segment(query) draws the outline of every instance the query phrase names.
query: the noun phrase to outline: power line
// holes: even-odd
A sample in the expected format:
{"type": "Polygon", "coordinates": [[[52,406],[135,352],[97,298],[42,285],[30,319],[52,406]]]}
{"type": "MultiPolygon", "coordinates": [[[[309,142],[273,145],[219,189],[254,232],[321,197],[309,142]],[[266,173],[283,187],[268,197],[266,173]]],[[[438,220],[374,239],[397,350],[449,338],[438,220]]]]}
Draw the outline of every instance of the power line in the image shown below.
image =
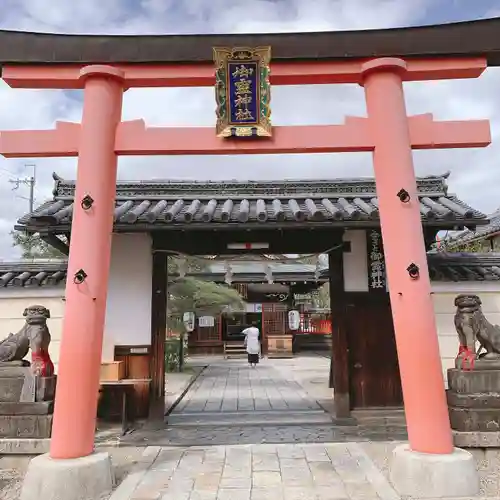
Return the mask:
{"type": "Polygon", "coordinates": [[[15,176],[15,173],[8,170],[0,167],[0,175],[5,175],[11,177],[11,178],[15,176]]]}
{"type": "MultiPolygon", "coordinates": [[[[25,165],[25,167],[32,167],[33,171],[33,175],[29,177],[21,178],[9,179],[9,182],[14,185],[12,191],[18,190],[21,185],[25,185],[29,186],[29,198],[18,196],[28,200],[29,204],[29,213],[31,214],[34,210],[34,197],[36,181],[36,165],[32,165],[25,165]]],[[[33,256],[33,242],[30,240],[28,240],[27,245],[27,249],[28,255],[33,256]]]]}

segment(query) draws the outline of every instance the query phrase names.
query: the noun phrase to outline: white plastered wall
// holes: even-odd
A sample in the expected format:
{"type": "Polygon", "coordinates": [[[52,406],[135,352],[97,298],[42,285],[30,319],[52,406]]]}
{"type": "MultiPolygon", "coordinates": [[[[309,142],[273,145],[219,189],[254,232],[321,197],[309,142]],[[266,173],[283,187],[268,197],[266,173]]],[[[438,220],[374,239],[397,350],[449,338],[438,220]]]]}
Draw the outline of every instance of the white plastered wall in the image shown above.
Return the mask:
{"type": "Polygon", "coordinates": [[[114,234],[113,241],[105,329],[106,342],[105,351],[114,350],[114,345],[151,345],[151,310],[152,264],[151,237],[146,233],[131,233],[129,234],[114,234]]]}
{"type": "MultiPolygon", "coordinates": [[[[102,359],[105,361],[113,359],[115,345],[149,345],[151,341],[151,273],[152,265],[151,242],[148,234],[136,233],[138,234],[113,234],[112,255],[109,283],[102,359]]],[[[52,339],[49,351],[57,372],[57,367],[62,330],[62,322],[65,306],[64,297],[65,291],[64,286],[45,287],[16,287],[0,288],[0,340],[20,330],[24,323],[23,311],[28,306],[38,304],[47,307],[51,314],[48,324],[52,339]]]]}
{"type": "Polygon", "coordinates": [[[447,378],[446,373],[447,369],[454,366],[454,361],[457,355],[459,344],[457,335],[454,324],[454,317],[456,310],[454,303],[454,299],[458,294],[467,293],[473,293],[477,295],[481,298],[483,312],[488,320],[494,324],[500,324],[500,283],[490,282],[464,282],[460,283],[446,282],[437,282],[432,284],[434,305],[440,350],[445,386],[447,386],[447,378]]]}
{"type": "MultiPolygon", "coordinates": [[[[482,308],[488,320],[494,324],[500,324],[500,283],[478,281],[457,283],[451,282],[432,282],[433,298],[444,381],[447,386],[446,370],[453,366],[458,350],[458,339],[454,325],[454,315],[456,311],[454,300],[457,295],[463,293],[473,293],[479,295],[483,303],[482,308]]],[[[344,241],[350,241],[352,251],[344,253],[344,278],[345,290],[351,292],[368,292],[367,249],[366,234],[364,230],[347,230],[344,235],[344,241]]],[[[425,363],[422,363],[422,369],[425,369],[425,363]]]]}
{"type": "Polygon", "coordinates": [[[346,291],[351,292],[368,292],[368,268],[367,249],[366,230],[348,230],[344,232],[343,240],[350,243],[350,252],[344,252],[343,257],[344,264],[343,268],[344,274],[344,286],[346,291]]]}
{"type": "Polygon", "coordinates": [[[57,365],[59,357],[59,351],[62,328],[62,320],[64,313],[64,287],[37,287],[23,288],[14,287],[10,288],[0,288],[0,340],[6,337],[11,333],[16,333],[21,329],[24,324],[23,312],[28,306],[37,304],[45,307],[50,310],[51,317],[47,322],[51,334],[52,340],[48,350],[55,365],[57,373],[57,365]]]}

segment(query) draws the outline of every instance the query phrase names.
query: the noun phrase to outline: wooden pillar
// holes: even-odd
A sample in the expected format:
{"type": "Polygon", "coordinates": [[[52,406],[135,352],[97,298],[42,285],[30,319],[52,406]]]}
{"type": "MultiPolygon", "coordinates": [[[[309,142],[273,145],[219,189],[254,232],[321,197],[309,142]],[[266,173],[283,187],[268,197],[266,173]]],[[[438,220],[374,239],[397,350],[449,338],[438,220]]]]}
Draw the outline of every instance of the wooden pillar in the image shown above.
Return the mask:
{"type": "Polygon", "coordinates": [[[337,418],[350,418],[349,377],[348,350],[347,335],[345,321],[346,310],[344,285],[343,256],[344,249],[341,237],[338,244],[342,246],[328,253],[329,267],[330,305],[331,313],[332,335],[332,351],[331,355],[330,384],[334,390],[334,407],[337,418]]]}
{"type": "Polygon", "coordinates": [[[387,274],[403,393],[409,441],[412,450],[423,453],[448,454],[453,452],[453,443],[443,380],[442,370],[421,217],[410,139],[410,135],[402,81],[407,66],[403,60],[392,58],[383,58],[364,63],[364,85],[370,128],[375,144],[373,159],[387,274]]]}
{"type": "Polygon", "coordinates": [[[123,91],[123,75],[118,69],[106,66],[89,66],[82,69],[80,77],[85,79],[83,114],[80,133],[77,175],[66,289],[66,302],[60,351],[59,368],[50,453],[51,457],[57,459],[69,459],[87,456],[93,453],[102,348],[109,274],[116,188],[117,160],[115,152],[115,138],[117,126],[121,119],[123,91]]]}
{"type": "Polygon", "coordinates": [[[165,409],[164,399],[165,397],[165,343],[167,324],[167,290],[168,272],[167,268],[168,260],[167,254],[154,251],[154,236],[153,239],[152,280],[151,321],[151,340],[152,346],[151,351],[152,355],[151,362],[151,393],[150,418],[163,418],[165,409]]]}

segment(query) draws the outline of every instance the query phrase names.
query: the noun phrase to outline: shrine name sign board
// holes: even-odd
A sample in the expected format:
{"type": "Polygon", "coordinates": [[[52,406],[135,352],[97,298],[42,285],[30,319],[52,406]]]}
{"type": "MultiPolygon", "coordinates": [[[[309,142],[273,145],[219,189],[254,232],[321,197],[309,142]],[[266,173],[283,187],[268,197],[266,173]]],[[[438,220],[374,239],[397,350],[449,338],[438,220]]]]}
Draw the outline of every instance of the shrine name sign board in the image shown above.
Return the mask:
{"type": "Polygon", "coordinates": [[[217,123],[216,128],[216,134],[220,137],[255,137],[260,136],[271,137],[270,106],[270,83],[269,79],[271,54],[271,47],[260,47],[254,48],[242,47],[232,48],[213,48],[215,67],[216,84],[215,86],[217,123]]]}
{"type": "Polygon", "coordinates": [[[384,255],[382,237],[380,230],[373,229],[367,232],[368,274],[368,284],[369,292],[378,292],[387,293],[387,284],[385,260],[384,255]]]}

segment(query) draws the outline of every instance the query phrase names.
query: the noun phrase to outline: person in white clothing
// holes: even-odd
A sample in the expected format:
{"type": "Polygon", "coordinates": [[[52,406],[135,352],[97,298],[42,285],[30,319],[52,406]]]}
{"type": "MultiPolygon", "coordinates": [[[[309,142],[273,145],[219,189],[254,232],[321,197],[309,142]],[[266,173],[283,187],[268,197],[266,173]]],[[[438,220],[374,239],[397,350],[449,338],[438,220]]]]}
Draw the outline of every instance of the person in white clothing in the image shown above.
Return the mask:
{"type": "Polygon", "coordinates": [[[259,363],[260,351],[260,332],[258,328],[256,322],[252,322],[251,326],[247,328],[242,332],[245,336],[244,346],[245,345],[248,357],[248,362],[250,366],[255,367],[259,363]]]}

